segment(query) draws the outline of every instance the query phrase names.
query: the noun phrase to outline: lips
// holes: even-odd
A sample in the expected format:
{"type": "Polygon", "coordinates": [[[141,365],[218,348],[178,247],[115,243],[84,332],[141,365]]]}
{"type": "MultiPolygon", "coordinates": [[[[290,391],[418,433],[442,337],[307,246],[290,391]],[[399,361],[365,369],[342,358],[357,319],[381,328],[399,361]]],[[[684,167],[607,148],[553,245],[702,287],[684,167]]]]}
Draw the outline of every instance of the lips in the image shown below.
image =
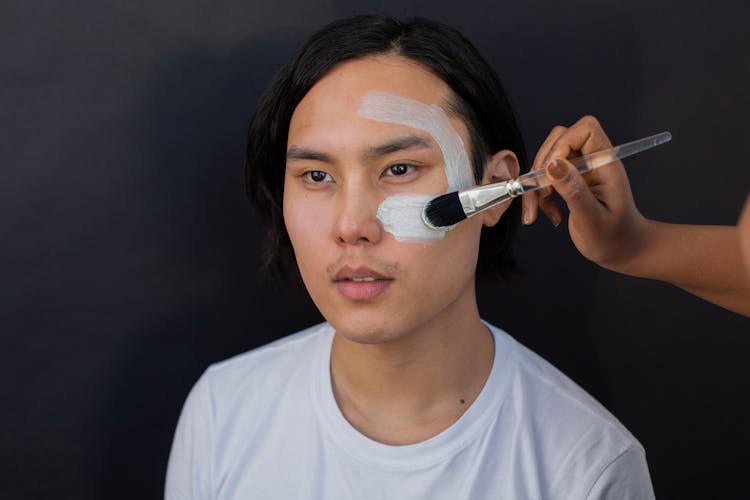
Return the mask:
{"type": "Polygon", "coordinates": [[[352,280],[357,281],[385,280],[390,278],[379,273],[366,266],[361,266],[356,268],[352,268],[348,266],[344,266],[338,271],[334,277],[334,281],[352,280]]]}
{"type": "Polygon", "coordinates": [[[385,292],[392,282],[393,279],[364,266],[353,268],[345,266],[336,273],[333,280],[340,293],[351,300],[371,300],[385,292]]]}

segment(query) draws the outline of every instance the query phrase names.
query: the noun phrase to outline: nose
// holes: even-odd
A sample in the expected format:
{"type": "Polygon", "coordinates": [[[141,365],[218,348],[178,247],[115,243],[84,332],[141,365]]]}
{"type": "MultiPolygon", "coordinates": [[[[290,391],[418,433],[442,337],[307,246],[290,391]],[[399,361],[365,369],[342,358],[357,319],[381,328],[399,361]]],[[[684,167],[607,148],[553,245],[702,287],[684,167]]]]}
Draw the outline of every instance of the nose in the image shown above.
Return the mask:
{"type": "Polygon", "coordinates": [[[353,245],[365,243],[376,244],[382,239],[383,226],[376,217],[380,201],[376,193],[363,189],[349,188],[340,193],[338,206],[339,210],[335,228],[335,238],[341,244],[349,244],[353,245]]]}

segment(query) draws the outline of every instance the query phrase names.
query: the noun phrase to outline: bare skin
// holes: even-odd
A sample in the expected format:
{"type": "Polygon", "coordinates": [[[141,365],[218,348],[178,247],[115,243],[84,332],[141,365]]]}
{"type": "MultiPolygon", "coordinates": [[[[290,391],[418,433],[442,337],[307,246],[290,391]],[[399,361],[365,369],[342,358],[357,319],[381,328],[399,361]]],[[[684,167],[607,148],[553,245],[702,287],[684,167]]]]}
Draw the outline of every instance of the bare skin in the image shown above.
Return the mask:
{"type": "Polygon", "coordinates": [[[557,227],[562,220],[562,213],[552,195],[556,190],[566,203],[570,212],[568,226],[571,239],[582,255],[601,266],[627,275],[669,282],[701,298],[739,314],[750,316],[750,266],[746,270],[742,248],[749,248],[750,221],[750,201],[738,226],[719,226],[668,224],[645,218],[635,206],[627,176],[621,162],[582,175],[566,159],[610,147],[611,143],[597,120],[592,117],[584,117],[569,128],[555,127],[542,145],[531,169],[546,169],[553,184],[551,188],[523,195],[523,224],[531,224],[537,219],[537,209],[541,209],[557,227]]]}
{"type": "Polygon", "coordinates": [[[738,222],[738,229],[740,236],[740,244],[746,271],[750,277],[750,194],[748,196],[738,222]]]}

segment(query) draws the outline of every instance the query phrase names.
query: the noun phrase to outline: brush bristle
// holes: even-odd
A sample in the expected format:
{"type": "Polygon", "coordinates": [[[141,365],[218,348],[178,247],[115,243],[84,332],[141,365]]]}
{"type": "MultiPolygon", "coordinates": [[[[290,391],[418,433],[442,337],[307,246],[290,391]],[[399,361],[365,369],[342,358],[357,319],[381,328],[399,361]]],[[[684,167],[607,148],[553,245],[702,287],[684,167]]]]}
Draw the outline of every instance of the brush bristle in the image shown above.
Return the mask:
{"type": "Polygon", "coordinates": [[[460,202],[458,192],[453,192],[438,197],[430,201],[425,207],[424,214],[425,222],[430,225],[436,228],[449,226],[457,223],[465,219],[466,215],[460,202]]]}

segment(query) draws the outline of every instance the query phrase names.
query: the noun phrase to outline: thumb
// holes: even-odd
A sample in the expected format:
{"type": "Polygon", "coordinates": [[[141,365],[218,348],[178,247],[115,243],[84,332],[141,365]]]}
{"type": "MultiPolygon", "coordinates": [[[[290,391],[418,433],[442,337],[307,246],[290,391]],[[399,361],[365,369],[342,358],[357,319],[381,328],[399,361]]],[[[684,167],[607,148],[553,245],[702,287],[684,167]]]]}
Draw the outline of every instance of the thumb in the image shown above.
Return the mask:
{"type": "Polygon", "coordinates": [[[546,168],[548,176],[552,182],[553,187],[566,203],[571,213],[586,218],[597,213],[601,206],[578,170],[568,161],[561,159],[555,159],[546,168]]]}

